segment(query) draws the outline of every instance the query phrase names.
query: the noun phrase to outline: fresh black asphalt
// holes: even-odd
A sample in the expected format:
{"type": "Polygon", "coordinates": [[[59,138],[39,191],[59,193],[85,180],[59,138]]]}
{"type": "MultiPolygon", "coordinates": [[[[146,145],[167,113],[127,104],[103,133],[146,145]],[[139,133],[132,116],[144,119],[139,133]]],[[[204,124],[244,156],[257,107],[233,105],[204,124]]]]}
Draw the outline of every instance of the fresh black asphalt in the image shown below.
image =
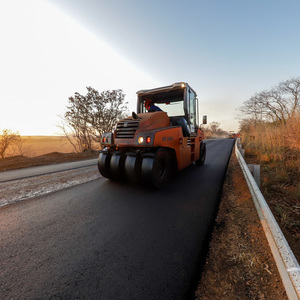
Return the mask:
{"type": "Polygon", "coordinates": [[[164,188],[157,190],[110,181],[104,178],[80,185],[52,194],[0,208],[0,299],[187,299],[194,291],[208,234],[216,213],[223,181],[234,140],[213,140],[207,142],[207,158],[205,164],[199,167],[192,165],[181,172],[164,188]]]}

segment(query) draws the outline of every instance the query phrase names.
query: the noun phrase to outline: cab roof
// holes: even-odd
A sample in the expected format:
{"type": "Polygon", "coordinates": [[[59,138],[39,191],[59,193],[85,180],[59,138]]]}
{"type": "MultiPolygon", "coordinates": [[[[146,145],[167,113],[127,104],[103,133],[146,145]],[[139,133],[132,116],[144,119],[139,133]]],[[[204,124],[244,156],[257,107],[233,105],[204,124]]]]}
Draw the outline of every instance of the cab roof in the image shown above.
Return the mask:
{"type": "Polygon", "coordinates": [[[183,89],[187,87],[189,87],[194,93],[196,96],[196,92],[187,84],[189,83],[181,82],[177,82],[168,86],[161,87],[152,89],[142,90],[137,91],[137,95],[140,96],[153,95],[153,94],[169,92],[173,90],[183,89]]]}

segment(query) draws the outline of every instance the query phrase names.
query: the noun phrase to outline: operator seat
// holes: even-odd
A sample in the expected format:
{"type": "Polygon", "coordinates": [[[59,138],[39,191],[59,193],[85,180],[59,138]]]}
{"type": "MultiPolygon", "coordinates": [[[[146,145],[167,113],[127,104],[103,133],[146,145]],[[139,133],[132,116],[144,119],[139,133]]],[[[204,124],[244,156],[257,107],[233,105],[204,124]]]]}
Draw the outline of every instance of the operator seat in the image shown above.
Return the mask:
{"type": "Polygon", "coordinates": [[[190,135],[190,129],[185,118],[183,117],[170,117],[170,120],[173,126],[181,126],[182,128],[184,138],[185,137],[189,137],[190,135]]]}

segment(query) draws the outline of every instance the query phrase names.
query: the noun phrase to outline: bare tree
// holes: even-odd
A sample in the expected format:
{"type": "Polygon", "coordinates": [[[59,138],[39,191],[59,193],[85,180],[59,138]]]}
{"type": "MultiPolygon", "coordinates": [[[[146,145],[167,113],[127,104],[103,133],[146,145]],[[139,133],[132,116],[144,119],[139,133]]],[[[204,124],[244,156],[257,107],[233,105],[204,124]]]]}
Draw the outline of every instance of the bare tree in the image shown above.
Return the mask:
{"type": "Polygon", "coordinates": [[[1,158],[5,158],[6,156],[6,154],[9,148],[20,143],[21,139],[20,134],[17,132],[13,132],[9,129],[2,129],[4,130],[0,130],[0,156],[1,158]]]}
{"type": "Polygon", "coordinates": [[[88,86],[88,93],[86,97],[89,105],[87,112],[87,120],[93,130],[92,132],[92,136],[95,141],[100,143],[101,137],[104,132],[108,132],[112,131],[117,122],[128,115],[127,106],[127,102],[125,102],[125,96],[121,90],[104,91],[100,93],[88,86]]]}
{"type": "Polygon", "coordinates": [[[246,118],[254,121],[263,120],[265,113],[265,107],[264,107],[259,99],[259,95],[257,93],[256,95],[245,101],[244,102],[242,106],[238,108],[239,113],[238,118],[242,120],[246,118]]]}
{"type": "Polygon", "coordinates": [[[294,116],[296,112],[300,109],[300,77],[296,78],[294,78],[284,81],[279,84],[279,88],[281,92],[284,96],[288,104],[289,109],[290,113],[290,116],[294,116]]]}
{"type": "Polygon", "coordinates": [[[224,130],[220,128],[220,124],[221,123],[213,121],[215,122],[211,122],[206,128],[204,126],[203,128],[206,138],[210,137],[215,138],[221,137],[225,135],[225,131],[224,130]]]}
{"type": "Polygon", "coordinates": [[[75,97],[69,97],[69,105],[67,106],[67,110],[64,116],[64,119],[67,124],[63,129],[66,134],[66,127],[72,130],[71,131],[72,136],[78,146],[76,150],[77,152],[81,152],[85,150],[92,149],[92,137],[90,125],[87,120],[87,113],[90,108],[85,96],[80,95],[79,93],[75,93],[75,97]]]}
{"type": "Polygon", "coordinates": [[[62,117],[61,116],[62,121],[61,124],[57,125],[58,129],[59,127],[67,139],[68,141],[73,147],[76,153],[77,152],[83,152],[86,148],[85,149],[85,145],[81,140],[81,136],[76,128],[73,127],[69,125],[67,121],[62,117]]]}
{"type": "Polygon", "coordinates": [[[263,109],[265,119],[275,121],[279,121],[285,123],[287,118],[289,117],[289,112],[286,99],[282,96],[280,89],[276,88],[271,89],[273,90],[268,91],[264,91],[258,94],[259,96],[260,103],[263,109]]]}
{"type": "Polygon", "coordinates": [[[251,120],[255,122],[267,121],[276,122],[281,122],[285,124],[287,120],[293,116],[298,109],[299,111],[300,104],[299,100],[300,94],[300,78],[294,78],[289,80],[281,82],[278,86],[270,90],[263,91],[254,95],[254,96],[244,102],[242,106],[238,109],[241,114],[237,117],[242,120],[245,119],[251,120]]]}
{"type": "Polygon", "coordinates": [[[212,133],[215,134],[219,131],[220,123],[218,122],[211,122],[209,127],[212,133]]]}
{"type": "Polygon", "coordinates": [[[74,97],[69,97],[69,104],[63,119],[64,120],[63,124],[59,126],[67,137],[69,141],[77,152],[92,149],[92,142],[94,141],[100,144],[101,137],[103,132],[112,131],[117,121],[124,117],[127,112],[127,105],[124,101],[125,96],[121,90],[104,91],[100,94],[97,90],[87,86],[87,93],[85,96],[78,93],[75,93],[74,97]]]}

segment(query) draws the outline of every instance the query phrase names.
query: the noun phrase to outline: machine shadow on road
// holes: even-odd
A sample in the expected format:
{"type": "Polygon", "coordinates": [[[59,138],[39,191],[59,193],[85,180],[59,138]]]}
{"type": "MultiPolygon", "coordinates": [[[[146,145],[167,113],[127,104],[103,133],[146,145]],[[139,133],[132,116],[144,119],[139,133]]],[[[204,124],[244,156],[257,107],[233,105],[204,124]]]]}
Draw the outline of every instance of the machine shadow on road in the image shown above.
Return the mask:
{"type": "Polygon", "coordinates": [[[132,190],[138,190],[149,193],[157,193],[167,191],[183,187],[187,189],[193,186],[194,181],[202,180],[201,171],[205,171],[209,167],[208,165],[198,166],[192,164],[180,172],[173,174],[170,179],[163,187],[157,188],[153,187],[147,182],[131,183],[126,180],[122,180],[120,181],[103,178],[103,185],[100,186],[104,188],[112,189],[117,188],[124,189],[128,192],[132,190]]]}

